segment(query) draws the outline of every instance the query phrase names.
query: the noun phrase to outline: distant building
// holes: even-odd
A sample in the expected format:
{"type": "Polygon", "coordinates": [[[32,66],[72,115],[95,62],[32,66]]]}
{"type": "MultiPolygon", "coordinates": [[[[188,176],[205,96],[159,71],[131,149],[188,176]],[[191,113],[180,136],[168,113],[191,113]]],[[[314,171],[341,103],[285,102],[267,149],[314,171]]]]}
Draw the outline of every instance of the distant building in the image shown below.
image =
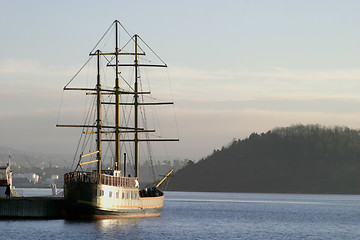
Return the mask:
{"type": "Polygon", "coordinates": [[[51,175],[51,178],[46,178],[46,184],[52,185],[50,184],[55,184],[56,181],[59,180],[59,175],[51,175]]]}
{"type": "Polygon", "coordinates": [[[22,174],[14,174],[13,177],[14,181],[19,180],[24,181],[26,178],[27,182],[34,184],[38,183],[39,179],[39,175],[38,175],[34,173],[24,173],[22,174]]]}

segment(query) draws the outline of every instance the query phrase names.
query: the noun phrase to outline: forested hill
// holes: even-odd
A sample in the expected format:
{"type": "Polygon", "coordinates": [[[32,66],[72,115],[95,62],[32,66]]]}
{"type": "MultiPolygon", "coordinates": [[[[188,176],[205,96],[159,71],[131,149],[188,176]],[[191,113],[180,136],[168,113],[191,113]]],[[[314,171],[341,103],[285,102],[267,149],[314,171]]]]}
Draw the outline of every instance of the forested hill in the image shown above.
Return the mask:
{"type": "Polygon", "coordinates": [[[360,131],[342,127],[327,128],[317,125],[297,125],[285,128],[277,128],[262,134],[253,133],[247,139],[235,141],[229,146],[214,151],[212,155],[194,164],[189,164],[184,168],[176,173],[170,180],[167,190],[194,191],[256,192],[297,193],[360,193],[360,131]]]}

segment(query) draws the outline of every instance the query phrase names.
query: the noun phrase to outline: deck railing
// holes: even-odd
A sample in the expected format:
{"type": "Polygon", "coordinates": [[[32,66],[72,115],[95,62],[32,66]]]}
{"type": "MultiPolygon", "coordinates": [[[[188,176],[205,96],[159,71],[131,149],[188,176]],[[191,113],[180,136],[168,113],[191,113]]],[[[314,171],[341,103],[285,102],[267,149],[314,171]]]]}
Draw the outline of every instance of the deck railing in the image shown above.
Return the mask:
{"type": "Polygon", "coordinates": [[[118,186],[128,188],[134,188],[135,186],[135,182],[136,178],[128,177],[119,177],[103,174],[101,174],[93,172],[69,172],[64,175],[64,184],[76,182],[83,183],[94,183],[113,186],[118,186]]]}

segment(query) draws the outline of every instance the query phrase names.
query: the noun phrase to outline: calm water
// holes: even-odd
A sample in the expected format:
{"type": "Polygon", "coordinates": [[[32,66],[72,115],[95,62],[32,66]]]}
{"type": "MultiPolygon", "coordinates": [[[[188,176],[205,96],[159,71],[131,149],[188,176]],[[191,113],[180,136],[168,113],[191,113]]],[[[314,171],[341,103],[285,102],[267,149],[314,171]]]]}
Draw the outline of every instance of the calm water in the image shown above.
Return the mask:
{"type": "Polygon", "coordinates": [[[162,217],[147,219],[103,220],[86,222],[58,220],[14,220],[10,221],[4,220],[0,221],[1,234],[0,239],[134,239],[360,239],[360,195],[318,195],[296,194],[257,194],[235,193],[203,193],[167,192],[166,205],[162,213],[162,217]]]}

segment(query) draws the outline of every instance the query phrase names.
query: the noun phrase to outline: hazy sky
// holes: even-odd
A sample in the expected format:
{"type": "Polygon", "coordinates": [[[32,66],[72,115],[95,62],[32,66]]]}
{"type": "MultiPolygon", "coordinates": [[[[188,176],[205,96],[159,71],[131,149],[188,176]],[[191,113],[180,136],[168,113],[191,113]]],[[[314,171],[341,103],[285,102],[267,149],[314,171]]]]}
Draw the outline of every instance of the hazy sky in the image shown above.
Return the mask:
{"type": "Polygon", "coordinates": [[[234,138],[244,138],[253,132],[259,133],[278,127],[301,123],[305,124],[316,123],[328,126],[341,125],[360,129],[360,1],[339,0],[279,1],[266,0],[236,1],[133,1],[0,1],[1,52],[0,57],[0,145],[30,151],[52,153],[73,153],[78,137],[73,131],[56,128],[63,87],[87,59],[90,51],[112,22],[117,19],[133,33],[137,33],[150,44],[167,64],[174,99],[180,142],[168,144],[168,154],[180,159],[187,158],[197,160],[228,143],[234,138]]]}

